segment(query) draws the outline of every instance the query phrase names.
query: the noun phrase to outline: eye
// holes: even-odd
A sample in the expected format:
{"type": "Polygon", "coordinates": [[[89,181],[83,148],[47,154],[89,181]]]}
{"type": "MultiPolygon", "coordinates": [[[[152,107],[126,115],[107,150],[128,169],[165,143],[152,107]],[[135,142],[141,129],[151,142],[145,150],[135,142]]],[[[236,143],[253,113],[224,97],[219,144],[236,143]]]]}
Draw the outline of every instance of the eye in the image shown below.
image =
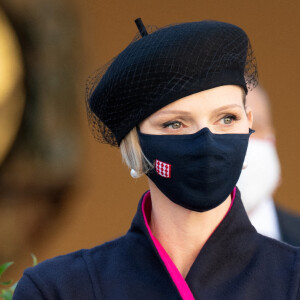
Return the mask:
{"type": "Polygon", "coordinates": [[[225,116],[221,119],[223,124],[228,125],[230,125],[233,121],[237,120],[237,117],[233,115],[227,115],[225,116]]]}
{"type": "Polygon", "coordinates": [[[182,127],[182,123],[178,121],[174,121],[172,122],[168,122],[163,124],[163,127],[166,128],[174,129],[174,130],[178,129],[182,127]]]}

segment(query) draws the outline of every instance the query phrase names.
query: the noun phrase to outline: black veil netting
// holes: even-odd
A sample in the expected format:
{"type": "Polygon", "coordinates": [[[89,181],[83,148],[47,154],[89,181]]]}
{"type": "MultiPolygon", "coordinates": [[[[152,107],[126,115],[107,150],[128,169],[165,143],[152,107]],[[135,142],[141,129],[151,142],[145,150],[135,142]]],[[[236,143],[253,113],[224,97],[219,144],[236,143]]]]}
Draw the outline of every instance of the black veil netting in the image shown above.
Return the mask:
{"type": "Polygon", "coordinates": [[[113,146],[119,146],[123,138],[136,126],[142,121],[156,111],[172,102],[189,95],[218,86],[231,84],[240,85],[246,93],[258,84],[258,76],[256,60],[249,40],[245,32],[240,28],[232,24],[215,21],[202,21],[187,23],[175,24],[160,28],[153,26],[142,27],[131,43],[118,55],[91,75],[87,81],[86,88],[86,105],[89,124],[95,138],[102,143],[107,143],[113,146]]]}

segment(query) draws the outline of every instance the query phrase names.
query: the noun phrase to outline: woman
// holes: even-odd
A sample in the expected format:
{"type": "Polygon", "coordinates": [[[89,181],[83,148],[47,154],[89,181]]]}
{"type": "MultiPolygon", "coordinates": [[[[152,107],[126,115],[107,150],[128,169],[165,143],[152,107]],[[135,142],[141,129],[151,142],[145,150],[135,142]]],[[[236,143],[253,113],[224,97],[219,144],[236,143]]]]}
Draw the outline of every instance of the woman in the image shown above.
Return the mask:
{"type": "Polygon", "coordinates": [[[300,275],[300,250],[258,234],[248,220],[240,198],[240,194],[235,186],[241,172],[252,124],[252,112],[245,107],[245,96],[249,88],[254,87],[257,82],[256,66],[247,35],[237,26],[215,21],[185,23],[167,27],[148,34],[141,21],[137,20],[142,38],[132,43],[114,59],[88,94],[87,101],[89,119],[96,137],[112,145],[120,146],[123,159],[131,169],[131,176],[137,177],[144,173],[148,176],[150,190],[143,195],[131,227],[125,236],[92,249],[80,251],[46,261],[33,268],[26,270],[17,287],[14,299],[203,299],[300,299],[299,285],[300,275]]]}

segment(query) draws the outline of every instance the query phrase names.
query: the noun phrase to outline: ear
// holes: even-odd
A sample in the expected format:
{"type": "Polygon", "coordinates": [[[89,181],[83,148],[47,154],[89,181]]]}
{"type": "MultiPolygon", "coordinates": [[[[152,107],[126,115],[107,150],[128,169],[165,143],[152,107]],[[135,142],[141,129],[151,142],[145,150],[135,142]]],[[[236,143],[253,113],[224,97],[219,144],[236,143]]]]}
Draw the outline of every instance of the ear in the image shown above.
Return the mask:
{"type": "Polygon", "coordinates": [[[250,106],[246,106],[246,113],[248,121],[248,124],[249,128],[252,128],[253,124],[253,114],[252,110],[250,106]]]}

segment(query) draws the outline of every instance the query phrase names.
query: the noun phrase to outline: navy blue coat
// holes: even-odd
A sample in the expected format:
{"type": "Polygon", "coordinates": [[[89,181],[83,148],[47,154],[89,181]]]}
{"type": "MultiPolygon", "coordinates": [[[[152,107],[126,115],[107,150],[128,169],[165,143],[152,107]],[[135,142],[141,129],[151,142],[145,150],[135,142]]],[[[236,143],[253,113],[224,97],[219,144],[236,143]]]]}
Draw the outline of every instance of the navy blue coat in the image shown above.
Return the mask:
{"type": "MultiPolygon", "coordinates": [[[[26,269],[17,287],[14,296],[13,300],[30,300],[45,299],[49,300],[104,299],[124,300],[131,299],[153,300],[160,299],[181,299],[178,291],[155,247],[144,222],[140,201],[138,209],[128,233],[120,238],[89,250],[82,250],[66,255],[54,258],[41,263],[37,267],[26,269]]],[[[186,281],[195,299],[228,299],[232,300],[237,299],[260,299],[285,300],[300,299],[300,248],[293,247],[258,234],[248,219],[240,198],[241,193],[237,192],[233,206],[221,223],[210,237],[200,252],[186,277],[186,281]]]]}

